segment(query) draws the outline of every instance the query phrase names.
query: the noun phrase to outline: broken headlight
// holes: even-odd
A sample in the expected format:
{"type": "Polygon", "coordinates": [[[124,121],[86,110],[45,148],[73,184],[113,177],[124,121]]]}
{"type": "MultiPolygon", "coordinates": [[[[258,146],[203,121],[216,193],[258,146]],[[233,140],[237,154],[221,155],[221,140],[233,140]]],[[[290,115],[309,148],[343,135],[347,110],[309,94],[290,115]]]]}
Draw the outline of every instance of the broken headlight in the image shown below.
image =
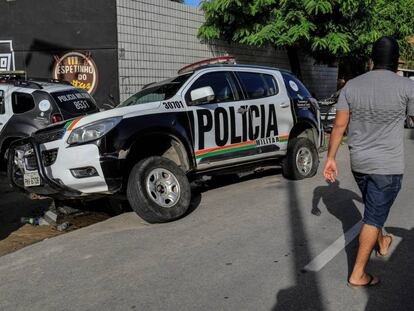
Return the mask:
{"type": "Polygon", "coordinates": [[[106,134],[118,124],[122,119],[122,117],[115,117],[111,118],[105,119],[85,125],[74,130],[73,130],[68,139],[67,143],[71,145],[76,144],[80,144],[85,143],[96,140],[102,137],[106,134]]]}

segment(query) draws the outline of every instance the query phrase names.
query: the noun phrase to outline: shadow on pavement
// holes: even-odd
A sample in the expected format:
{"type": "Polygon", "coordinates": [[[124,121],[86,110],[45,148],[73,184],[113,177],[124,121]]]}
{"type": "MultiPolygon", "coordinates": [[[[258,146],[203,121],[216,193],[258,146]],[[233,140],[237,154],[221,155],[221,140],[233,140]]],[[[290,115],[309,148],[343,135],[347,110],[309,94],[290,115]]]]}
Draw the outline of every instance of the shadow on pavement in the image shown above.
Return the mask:
{"type": "Polygon", "coordinates": [[[295,274],[295,285],[291,287],[278,292],[276,298],[276,304],[273,308],[272,311],[291,310],[313,310],[324,311],[322,299],[323,298],[320,292],[316,273],[310,272],[306,273],[302,272],[302,268],[312,259],[309,248],[307,245],[306,233],[302,219],[302,209],[297,197],[295,182],[287,181],[288,192],[290,213],[289,212],[290,232],[290,237],[292,246],[293,264],[292,270],[295,274]]]}
{"type": "Polygon", "coordinates": [[[365,310],[368,311],[414,310],[414,268],[413,270],[414,256],[413,248],[414,246],[414,227],[410,230],[392,227],[386,227],[387,232],[391,233],[398,237],[402,237],[402,240],[392,254],[391,257],[386,260],[377,259],[370,262],[368,268],[374,275],[378,275],[381,280],[381,284],[377,287],[367,289],[369,299],[365,310]]]}
{"type": "MultiPolygon", "coordinates": [[[[320,216],[322,212],[318,205],[321,200],[326,207],[327,211],[341,221],[344,234],[361,220],[362,216],[355,204],[354,201],[362,202],[362,198],[354,192],[346,189],[340,188],[340,183],[337,179],[334,183],[330,183],[326,186],[320,186],[314,189],[311,214],[320,216]]],[[[347,256],[348,274],[348,278],[352,270],[355,260],[358,246],[358,239],[355,239],[344,248],[347,256]]]]}

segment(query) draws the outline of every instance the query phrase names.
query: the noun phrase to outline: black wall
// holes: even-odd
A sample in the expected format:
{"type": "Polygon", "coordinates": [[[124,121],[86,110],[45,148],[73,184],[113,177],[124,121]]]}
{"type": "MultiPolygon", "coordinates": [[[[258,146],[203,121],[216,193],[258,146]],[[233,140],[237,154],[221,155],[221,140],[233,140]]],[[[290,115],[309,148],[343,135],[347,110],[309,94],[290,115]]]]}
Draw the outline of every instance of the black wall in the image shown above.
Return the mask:
{"type": "Polygon", "coordinates": [[[56,55],[61,56],[69,51],[89,52],[98,68],[98,86],[95,92],[94,96],[100,106],[111,103],[111,96],[117,104],[119,98],[117,42],[116,0],[0,0],[0,40],[12,40],[16,63],[16,70],[26,70],[29,77],[52,78],[52,70],[56,55]]]}

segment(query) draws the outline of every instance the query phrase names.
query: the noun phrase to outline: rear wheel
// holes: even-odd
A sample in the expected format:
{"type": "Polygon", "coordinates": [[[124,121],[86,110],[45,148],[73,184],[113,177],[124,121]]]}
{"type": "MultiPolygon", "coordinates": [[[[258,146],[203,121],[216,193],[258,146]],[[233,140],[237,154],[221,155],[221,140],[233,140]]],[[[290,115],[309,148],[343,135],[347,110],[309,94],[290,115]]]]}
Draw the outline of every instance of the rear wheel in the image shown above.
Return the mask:
{"type": "Polygon", "coordinates": [[[282,168],[283,174],[286,178],[294,180],[298,180],[314,176],[318,170],[319,160],[317,150],[315,146],[309,139],[301,137],[297,137],[299,138],[294,138],[289,141],[288,150],[286,157],[282,164],[282,168]]]}
{"type": "Polygon", "coordinates": [[[183,171],[171,160],[157,156],[152,156],[139,161],[133,168],[128,180],[127,193],[128,200],[133,210],[143,219],[151,223],[161,223],[175,220],[183,216],[187,211],[189,207],[191,199],[191,188],[187,177],[183,171]]]}

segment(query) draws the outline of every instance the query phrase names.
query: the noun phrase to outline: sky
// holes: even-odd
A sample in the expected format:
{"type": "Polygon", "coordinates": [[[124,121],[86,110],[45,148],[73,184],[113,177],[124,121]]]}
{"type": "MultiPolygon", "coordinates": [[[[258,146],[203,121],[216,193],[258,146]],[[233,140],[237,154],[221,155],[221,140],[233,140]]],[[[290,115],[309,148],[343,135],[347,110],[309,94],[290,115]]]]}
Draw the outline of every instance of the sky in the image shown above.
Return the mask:
{"type": "Polygon", "coordinates": [[[199,4],[200,0],[185,0],[185,3],[190,5],[197,6],[199,4]]]}

